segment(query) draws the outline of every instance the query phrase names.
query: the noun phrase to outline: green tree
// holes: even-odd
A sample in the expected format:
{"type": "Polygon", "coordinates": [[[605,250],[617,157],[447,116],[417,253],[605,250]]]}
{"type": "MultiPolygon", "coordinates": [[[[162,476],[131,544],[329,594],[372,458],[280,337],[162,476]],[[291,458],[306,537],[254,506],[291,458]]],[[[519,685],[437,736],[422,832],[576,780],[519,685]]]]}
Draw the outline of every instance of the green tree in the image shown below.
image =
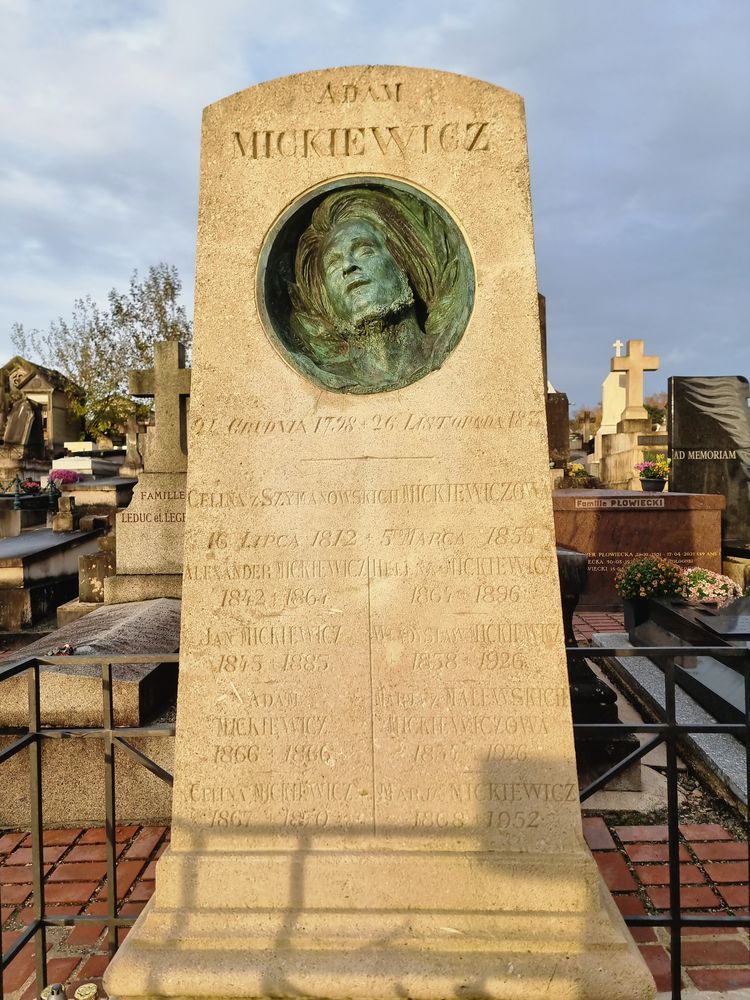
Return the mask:
{"type": "Polygon", "coordinates": [[[663,391],[651,395],[645,398],[644,402],[644,406],[651,420],[652,424],[658,424],[663,425],[666,421],[667,393],[663,391]]]}
{"type": "Polygon", "coordinates": [[[166,340],[181,340],[189,350],[192,339],[192,325],[178,299],[182,288],[176,267],[160,263],[150,267],[145,279],[139,280],[137,270],[132,273],[128,290],[122,294],[113,288],[108,295],[108,309],[101,309],[89,296],[75,301],[71,317],[51,322],[48,331],[34,330],[27,332],[21,324],[14,324],[10,338],[19,353],[59,371],[80,389],[80,394],[71,389],[69,395],[72,411],[84,419],[86,434],[92,437],[113,432],[122,426],[132,405],[127,395],[127,376],[131,369],[152,367],[154,344],[166,340]]]}

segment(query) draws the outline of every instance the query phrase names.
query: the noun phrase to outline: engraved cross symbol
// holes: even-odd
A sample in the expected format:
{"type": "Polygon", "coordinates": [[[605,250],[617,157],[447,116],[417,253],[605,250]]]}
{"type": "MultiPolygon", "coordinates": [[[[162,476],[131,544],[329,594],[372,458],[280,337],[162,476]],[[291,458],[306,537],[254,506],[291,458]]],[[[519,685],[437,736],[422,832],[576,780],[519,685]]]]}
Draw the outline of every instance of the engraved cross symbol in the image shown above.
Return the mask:
{"type": "Polygon", "coordinates": [[[622,354],[622,349],[625,345],[622,341],[618,339],[612,345],[615,350],[615,356],[619,358],[622,354]]]}
{"type": "Polygon", "coordinates": [[[658,371],[661,359],[657,356],[645,356],[644,351],[644,340],[628,340],[627,345],[628,351],[625,357],[618,356],[612,359],[611,371],[626,372],[626,406],[621,419],[626,420],[648,419],[648,415],[643,405],[643,376],[645,371],[658,371]]]}
{"type": "Polygon", "coordinates": [[[185,368],[185,346],[177,341],[168,341],[155,344],[155,369],[132,371],[129,376],[129,391],[132,396],[154,397],[155,425],[147,431],[144,464],[146,472],[184,472],[187,468],[187,406],[190,393],[191,371],[185,368]]]}

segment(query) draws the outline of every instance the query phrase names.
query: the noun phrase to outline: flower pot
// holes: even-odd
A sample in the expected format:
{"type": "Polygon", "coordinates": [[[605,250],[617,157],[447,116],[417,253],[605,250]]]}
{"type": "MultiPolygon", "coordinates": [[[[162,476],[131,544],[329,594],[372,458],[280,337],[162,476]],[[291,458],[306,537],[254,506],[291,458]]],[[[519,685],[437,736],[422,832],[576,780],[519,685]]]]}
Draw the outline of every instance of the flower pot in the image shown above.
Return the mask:
{"type": "Polygon", "coordinates": [[[663,491],[667,481],[666,479],[659,479],[652,478],[648,479],[641,479],[641,486],[643,491],[654,492],[661,492],[663,491]]]}
{"type": "Polygon", "coordinates": [[[625,599],[623,604],[624,620],[625,629],[630,636],[636,627],[648,620],[649,614],[649,598],[637,598],[635,599],[625,599]]]}

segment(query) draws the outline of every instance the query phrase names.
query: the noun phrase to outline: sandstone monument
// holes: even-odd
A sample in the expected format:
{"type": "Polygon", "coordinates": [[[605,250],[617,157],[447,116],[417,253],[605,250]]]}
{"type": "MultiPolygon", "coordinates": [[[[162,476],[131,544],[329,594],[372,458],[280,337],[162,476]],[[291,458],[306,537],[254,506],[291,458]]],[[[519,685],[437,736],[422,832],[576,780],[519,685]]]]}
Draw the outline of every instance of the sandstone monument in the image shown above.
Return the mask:
{"type": "Polygon", "coordinates": [[[112,997],[532,998],[634,1000],[655,996],[653,983],[582,841],[554,541],[523,104],[515,93],[453,74],[392,67],[359,67],[307,73],[254,87],[206,108],[203,127],[196,314],[191,394],[180,678],[171,847],[159,861],[155,896],[109,967],[104,984],[112,997]]]}

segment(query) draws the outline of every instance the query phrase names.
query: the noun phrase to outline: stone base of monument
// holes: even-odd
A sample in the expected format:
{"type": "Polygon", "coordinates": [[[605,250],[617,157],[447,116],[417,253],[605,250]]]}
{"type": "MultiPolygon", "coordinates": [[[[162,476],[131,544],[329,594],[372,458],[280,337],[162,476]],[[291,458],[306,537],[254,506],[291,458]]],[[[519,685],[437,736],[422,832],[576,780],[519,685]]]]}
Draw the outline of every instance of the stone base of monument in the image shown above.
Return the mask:
{"type": "Polygon", "coordinates": [[[178,574],[136,574],[122,575],[118,574],[104,579],[104,604],[116,604],[152,600],[160,598],[180,599],[182,591],[182,576],[178,574]]]}
{"type": "Polygon", "coordinates": [[[520,854],[394,851],[381,853],[310,850],[310,835],[300,833],[297,849],[243,855],[178,853],[171,847],[158,863],[157,891],[107,970],[103,984],[112,998],[285,997],[368,998],[535,998],[546,995],[559,1000],[639,1000],[655,996],[654,984],[589,854],[582,851],[553,858],[520,854]]]}
{"type": "Polygon", "coordinates": [[[14,537],[0,540],[0,628],[15,631],[29,626],[46,617],[61,604],[73,598],[77,594],[79,556],[96,551],[99,530],[86,532],[77,531],[61,534],[45,528],[36,528],[14,537]]]}
{"type": "Polygon", "coordinates": [[[79,598],[75,598],[57,607],[56,616],[57,625],[58,629],[72,622],[77,620],[98,609],[102,606],[100,602],[82,602],[79,598]]]}
{"type": "Polygon", "coordinates": [[[750,587],[750,548],[743,553],[735,552],[728,554],[724,550],[722,562],[722,573],[728,576],[744,590],[750,587]]]}
{"type": "MultiPolygon", "coordinates": [[[[179,644],[179,603],[166,600],[119,607],[98,606],[97,610],[28,645],[3,660],[4,667],[70,644],[79,655],[175,652],[179,644]]],[[[45,740],[43,750],[43,812],[45,825],[97,823],[103,819],[104,797],[104,768],[102,743],[95,740],[70,738],[65,740],[45,740]]],[[[103,725],[101,667],[76,663],[73,658],[68,665],[42,665],[40,672],[41,724],[58,727],[94,727],[103,725]]],[[[113,671],[114,724],[132,727],[147,723],[175,699],[176,667],[166,664],[118,664],[113,671]]],[[[166,819],[170,813],[171,789],[122,753],[118,757],[118,818],[152,822],[166,819]]],[[[0,768],[0,827],[23,828],[28,822],[28,763],[21,754],[0,768]]],[[[2,682],[0,727],[16,727],[28,724],[28,678],[23,674],[2,682]]],[[[138,741],[137,747],[171,771],[172,741],[157,737],[138,741]]],[[[0,739],[1,746],[8,745],[14,737],[0,739]]]]}
{"type": "Polygon", "coordinates": [[[68,484],[63,487],[63,494],[72,496],[75,500],[77,509],[85,513],[97,513],[125,507],[130,503],[137,480],[126,476],[113,475],[104,477],[84,479],[74,484],[68,484]]]}

